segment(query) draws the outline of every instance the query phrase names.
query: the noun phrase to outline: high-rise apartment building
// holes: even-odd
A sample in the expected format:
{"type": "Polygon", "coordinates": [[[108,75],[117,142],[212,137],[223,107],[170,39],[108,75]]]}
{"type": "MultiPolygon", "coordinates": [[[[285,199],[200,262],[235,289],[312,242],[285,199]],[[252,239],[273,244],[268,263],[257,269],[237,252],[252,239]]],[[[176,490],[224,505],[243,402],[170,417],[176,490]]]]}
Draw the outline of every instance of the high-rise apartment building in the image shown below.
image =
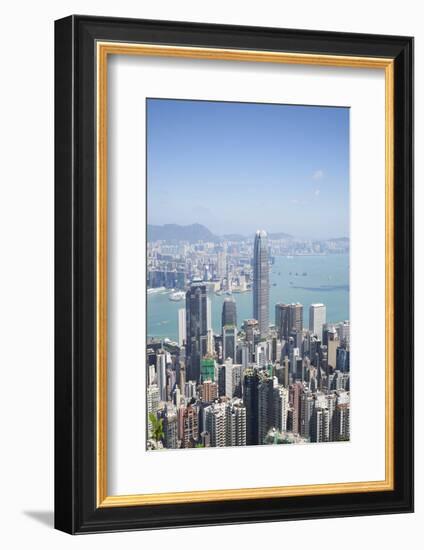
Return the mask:
{"type": "Polygon", "coordinates": [[[202,385],[202,390],[201,388],[202,394],[202,398],[205,403],[209,403],[213,401],[218,398],[218,384],[215,382],[210,381],[212,380],[205,380],[202,385]]]}
{"type": "Polygon", "coordinates": [[[316,407],[313,412],[313,415],[310,428],[310,440],[317,443],[326,442],[330,441],[330,417],[329,410],[326,408],[316,407]]]}
{"type": "Polygon", "coordinates": [[[184,383],[184,397],[188,399],[190,399],[195,398],[197,389],[197,385],[195,381],[191,380],[188,381],[184,383]]]}
{"type": "Polygon", "coordinates": [[[227,413],[227,445],[232,446],[246,446],[246,408],[241,399],[234,399],[228,404],[227,413]]]}
{"type": "Polygon", "coordinates": [[[339,403],[336,407],[334,415],[333,430],[333,437],[335,441],[346,441],[350,439],[350,408],[349,403],[339,403]]]}
{"type": "Polygon", "coordinates": [[[181,413],[181,431],[182,447],[186,448],[193,447],[197,441],[199,436],[198,425],[198,412],[197,408],[192,405],[187,406],[189,407],[183,407],[180,409],[181,413]]]}
{"type": "Polygon", "coordinates": [[[223,402],[215,402],[204,409],[205,419],[205,429],[210,435],[210,446],[215,447],[225,447],[227,444],[226,421],[226,414],[227,404],[223,402]]]}

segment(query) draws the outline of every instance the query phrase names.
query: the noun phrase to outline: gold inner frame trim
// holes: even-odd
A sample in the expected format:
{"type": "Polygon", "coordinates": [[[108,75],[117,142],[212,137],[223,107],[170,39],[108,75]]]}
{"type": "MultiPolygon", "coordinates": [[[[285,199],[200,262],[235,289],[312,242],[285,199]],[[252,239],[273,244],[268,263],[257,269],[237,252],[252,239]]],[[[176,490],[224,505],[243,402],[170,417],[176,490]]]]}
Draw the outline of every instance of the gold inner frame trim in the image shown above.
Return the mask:
{"type": "Polygon", "coordinates": [[[97,507],[139,506],[153,504],[193,503],[197,502],[298,496],[386,491],[394,489],[394,366],[393,362],[394,342],[394,60],[389,58],[377,58],[228,49],[170,46],[145,44],[98,41],[96,45],[97,63],[97,178],[96,182],[97,188],[97,336],[96,347],[97,373],[97,507]],[[385,335],[385,480],[374,481],[233,489],[109,496],[107,490],[107,64],[109,55],[128,55],[222,60],[358,68],[384,69],[385,73],[385,224],[385,335]]]}

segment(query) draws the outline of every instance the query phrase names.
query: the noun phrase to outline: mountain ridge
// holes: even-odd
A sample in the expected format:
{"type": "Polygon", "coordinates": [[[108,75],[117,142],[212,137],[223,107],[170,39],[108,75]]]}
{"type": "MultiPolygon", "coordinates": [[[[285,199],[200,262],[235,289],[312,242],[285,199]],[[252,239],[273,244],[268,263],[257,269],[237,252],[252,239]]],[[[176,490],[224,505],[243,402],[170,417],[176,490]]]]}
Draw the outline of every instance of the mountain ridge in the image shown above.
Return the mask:
{"type": "MultiPolygon", "coordinates": [[[[216,235],[209,230],[206,226],[198,223],[185,225],[175,224],[165,224],[161,225],[147,224],[147,238],[149,242],[158,241],[186,241],[192,243],[201,241],[216,242],[220,242],[225,240],[230,241],[241,241],[249,238],[253,238],[254,234],[247,236],[236,233],[232,234],[216,235]]],[[[282,232],[268,233],[269,240],[284,239],[292,240],[296,238],[292,235],[282,232]]],[[[316,239],[324,241],[349,241],[348,237],[338,237],[339,238],[316,239]]]]}
{"type": "Polygon", "coordinates": [[[201,224],[195,223],[196,224],[185,225],[171,224],[157,225],[147,224],[147,235],[148,241],[156,241],[160,240],[169,241],[186,241],[190,242],[207,241],[215,241],[220,240],[210,230],[201,224]]]}

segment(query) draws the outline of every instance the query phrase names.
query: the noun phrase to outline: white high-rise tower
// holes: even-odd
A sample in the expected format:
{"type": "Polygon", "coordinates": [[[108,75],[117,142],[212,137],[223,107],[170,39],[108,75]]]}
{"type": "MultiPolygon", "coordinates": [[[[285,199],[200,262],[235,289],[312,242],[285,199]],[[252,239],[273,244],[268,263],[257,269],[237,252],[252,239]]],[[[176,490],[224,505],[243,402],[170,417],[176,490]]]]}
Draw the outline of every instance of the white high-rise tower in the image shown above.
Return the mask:
{"type": "Polygon", "coordinates": [[[318,336],[320,340],[322,340],[323,334],[323,326],[326,322],[326,306],[320,302],[316,304],[312,304],[309,309],[309,330],[318,336]]]}

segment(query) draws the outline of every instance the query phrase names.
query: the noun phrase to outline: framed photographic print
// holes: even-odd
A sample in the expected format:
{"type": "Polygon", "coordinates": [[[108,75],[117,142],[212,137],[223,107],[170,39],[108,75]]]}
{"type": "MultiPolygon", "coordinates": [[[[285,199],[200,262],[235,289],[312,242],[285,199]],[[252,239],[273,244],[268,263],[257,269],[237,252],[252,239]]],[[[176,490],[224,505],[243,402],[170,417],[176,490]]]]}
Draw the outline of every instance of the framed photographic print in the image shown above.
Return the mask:
{"type": "Polygon", "coordinates": [[[403,37],[76,16],[55,21],[55,247],[56,308],[55,343],[55,525],[59,530],[78,533],[404,512],[413,510],[413,215],[412,204],[413,182],[413,38],[403,37]]]}

